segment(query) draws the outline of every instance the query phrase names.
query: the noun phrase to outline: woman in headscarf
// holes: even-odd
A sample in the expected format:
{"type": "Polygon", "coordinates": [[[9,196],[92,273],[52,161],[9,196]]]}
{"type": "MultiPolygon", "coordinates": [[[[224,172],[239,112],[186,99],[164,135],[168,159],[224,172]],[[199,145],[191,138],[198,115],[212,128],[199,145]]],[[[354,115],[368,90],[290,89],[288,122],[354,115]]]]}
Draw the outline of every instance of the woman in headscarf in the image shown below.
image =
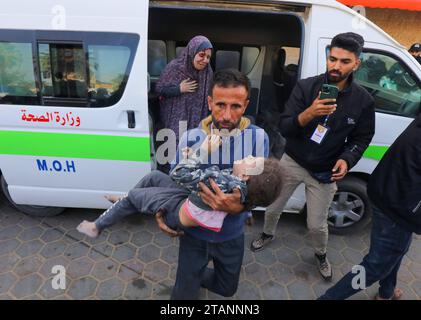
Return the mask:
{"type": "Polygon", "coordinates": [[[174,131],[176,135],[178,144],[179,134],[179,121],[187,121],[187,129],[195,128],[199,125],[200,121],[206,117],[208,113],[207,97],[209,84],[212,78],[213,72],[209,63],[211,56],[213,47],[210,41],[204,36],[196,36],[191,39],[179,58],[175,59],[169,63],[163,71],[159,80],[156,86],[156,91],[160,96],[160,116],[163,126],[174,131]]]}

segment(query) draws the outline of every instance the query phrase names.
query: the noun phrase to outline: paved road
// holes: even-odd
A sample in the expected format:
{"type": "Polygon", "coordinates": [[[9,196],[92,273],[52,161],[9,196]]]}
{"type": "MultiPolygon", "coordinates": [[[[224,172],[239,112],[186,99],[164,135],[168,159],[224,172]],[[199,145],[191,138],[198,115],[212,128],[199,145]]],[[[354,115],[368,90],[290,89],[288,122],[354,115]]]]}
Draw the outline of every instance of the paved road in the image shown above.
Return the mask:
{"type": "MultiPolygon", "coordinates": [[[[135,216],[113,227],[94,240],[80,235],[75,228],[82,219],[95,219],[102,211],[94,210],[69,209],[60,216],[48,218],[27,217],[10,206],[0,194],[0,299],[168,299],[174,282],[178,252],[178,240],[170,238],[160,232],[152,218],[135,216]],[[66,289],[52,289],[53,265],[63,265],[66,269],[66,289]]],[[[286,214],[281,217],[276,238],[266,250],[253,254],[248,248],[250,241],[262,230],[263,216],[256,213],[253,226],[246,226],[246,250],[237,293],[232,299],[315,299],[331,285],[320,278],[313,262],[313,253],[303,219],[299,215],[286,214]]],[[[334,282],[361,260],[369,246],[369,227],[351,236],[330,236],[328,256],[334,267],[334,282]]],[[[398,285],[405,291],[404,298],[421,300],[421,237],[417,236],[414,241],[400,271],[398,285]]],[[[351,299],[369,299],[376,293],[377,285],[356,295],[351,299]]],[[[200,292],[202,299],[226,299],[204,290],[200,292]]]]}

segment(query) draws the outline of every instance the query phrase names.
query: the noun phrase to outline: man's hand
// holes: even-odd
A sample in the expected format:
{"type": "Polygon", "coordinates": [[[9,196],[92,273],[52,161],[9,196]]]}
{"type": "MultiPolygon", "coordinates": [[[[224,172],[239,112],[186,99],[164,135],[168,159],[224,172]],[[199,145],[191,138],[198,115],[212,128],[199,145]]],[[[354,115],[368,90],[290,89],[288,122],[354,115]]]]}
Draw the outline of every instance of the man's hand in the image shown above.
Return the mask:
{"type": "Polygon", "coordinates": [[[339,159],[332,170],[332,176],[331,180],[334,181],[338,181],[344,178],[348,171],[348,166],[346,161],[341,159],[339,159]]]}
{"type": "Polygon", "coordinates": [[[191,158],[191,157],[193,153],[193,149],[188,147],[186,147],[182,149],[182,155],[183,159],[186,159],[191,158]]]}
{"type": "Polygon", "coordinates": [[[156,221],[161,231],[162,231],[171,237],[176,237],[184,234],[184,232],[182,231],[176,231],[170,228],[165,224],[162,212],[159,211],[155,216],[156,221]]]}
{"type": "Polygon", "coordinates": [[[211,154],[218,149],[222,142],[221,136],[214,134],[210,135],[207,135],[200,147],[202,153],[203,151],[204,153],[205,154],[211,154]]]}
{"type": "Polygon", "coordinates": [[[215,193],[212,192],[205,184],[201,182],[199,183],[201,190],[200,195],[203,201],[208,205],[214,210],[226,212],[230,214],[236,214],[240,213],[244,211],[244,205],[241,204],[241,193],[239,189],[234,189],[232,193],[228,194],[223,193],[215,182],[211,179],[209,179],[211,186],[215,193]]]}
{"type": "Polygon", "coordinates": [[[320,99],[320,91],[318,97],[313,101],[312,105],[305,110],[299,114],[298,119],[299,122],[302,127],[306,126],[308,123],[316,117],[329,115],[333,113],[336,109],[337,105],[335,104],[327,104],[336,102],[336,99],[320,99]]]}

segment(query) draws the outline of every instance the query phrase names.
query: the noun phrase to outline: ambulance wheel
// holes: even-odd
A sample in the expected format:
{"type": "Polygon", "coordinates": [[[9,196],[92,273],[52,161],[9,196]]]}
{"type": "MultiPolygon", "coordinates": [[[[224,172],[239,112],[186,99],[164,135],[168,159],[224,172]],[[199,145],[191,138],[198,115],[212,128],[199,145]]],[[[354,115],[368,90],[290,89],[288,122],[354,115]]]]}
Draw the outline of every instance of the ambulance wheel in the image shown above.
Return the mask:
{"type": "Polygon", "coordinates": [[[349,176],[338,182],[338,190],[335,195],[329,210],[328,222],[330,231],[335,234],[350,234],[365,228],[371,220],[372,207],[366,192],[366,182],[358,177],[349,176]]]}
{"type": "Polygon", "coordinates": [[[59,214],[63,212],[66,208],[56,207],[40,206],[24,205],[16,204],[12,199],[9,193],[7,183],[2,174],[1,179],[1,188],[4,194],[7,199],[12,205],[14,207],[20,211],[26,214],[31,216],[42,217],[54,216],[59,214]]]}

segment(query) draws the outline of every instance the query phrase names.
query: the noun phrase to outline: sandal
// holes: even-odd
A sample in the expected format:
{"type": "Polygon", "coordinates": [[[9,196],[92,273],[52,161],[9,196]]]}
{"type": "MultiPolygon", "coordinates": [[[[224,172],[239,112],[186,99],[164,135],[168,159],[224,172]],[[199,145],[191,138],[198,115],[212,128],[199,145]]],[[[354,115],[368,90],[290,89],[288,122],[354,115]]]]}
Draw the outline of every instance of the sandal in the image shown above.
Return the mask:
{"type": "Polygon", "coordinates": [[[403,291],[399,288],[395,288],[392,298],[388,299],[384,299],[380,297],[378,293],[376,295],[374,298],[374,300],[400,300],[403,294],[403,291]]]}

